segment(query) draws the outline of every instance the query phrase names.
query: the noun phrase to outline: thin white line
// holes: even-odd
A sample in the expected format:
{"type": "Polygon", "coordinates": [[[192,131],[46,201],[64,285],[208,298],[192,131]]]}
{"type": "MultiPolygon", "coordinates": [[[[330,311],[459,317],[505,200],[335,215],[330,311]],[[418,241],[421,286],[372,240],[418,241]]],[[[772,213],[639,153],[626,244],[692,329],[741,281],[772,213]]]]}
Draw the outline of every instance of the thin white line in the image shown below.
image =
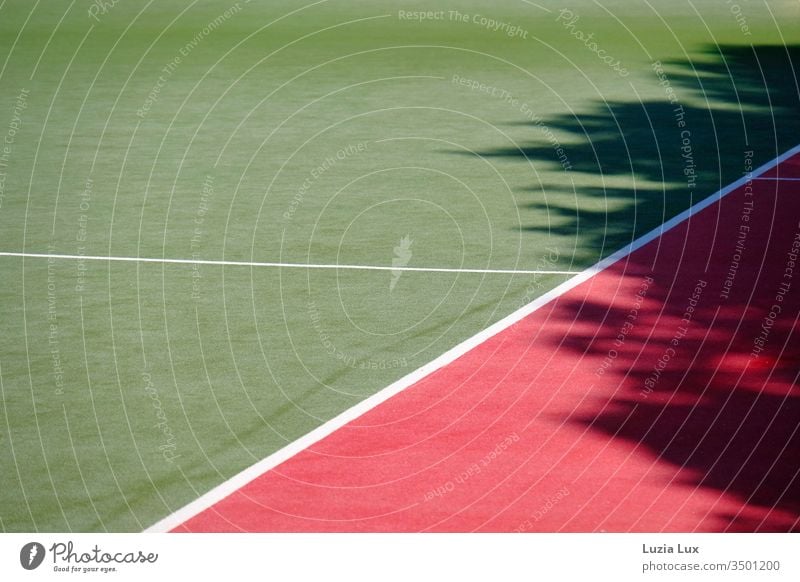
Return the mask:
{"type": "Polygon", "coordinates": [[[553,11],[545,7],[535,3],[529,0],[521,0],[524,2],[535,7],[545,11],[549,13],[553,13],[551,12],[553,11]]]}
{"type": "MultiPolygon", "coordinates": [[[[256,478],[321,440],[440,368],[452,362],[495,335],[637,250],[695,214],[720,200],[732,191],[746,184],[752,178],[745,176],[674,217],[603,260],[588,268],[565,282],[414,371],[293,442],[244,470],[148,528],[144,532],[165,532],[171,530],[230,495],[256,478]]],[[[752,175],[759,174],[777,165],[800,151],[800,144],[755,170],[752,175]]]]}
{"type": "MultiPolygon", "coordinates": [[[[76,0],[72,0],[71,4],[67,8],[57,24],[53,29],[45,45],[41,51],[29,78],[29,81],[32,81],[43,57],[44,56],[54,37],[67,15],[71,10],[76,0]]],[[[95,27],[92,23],[91,28],[95,27]]]]}
{"type": "Polygon", "coordinates": [[[753,178],[753,180],[776,181],[800,181],[800,178],[788,177],[755,177],[757,178],[753,178]]]}
{"type": "Polygon", "coordinates": [[[12,252],[0,252],[0,257],[16,257],[67,260],[82,260],[124,262],[216,265],[225,266],[296,268],[309,269],[364,270],[426,272],[497,274],[531,274],[576,275],[576,271],[544,270],[521,270],[419,267],[403,267],[337,264],[312,264],[296,263],[207,260],[130,257],[34,253],[12,252]]]}

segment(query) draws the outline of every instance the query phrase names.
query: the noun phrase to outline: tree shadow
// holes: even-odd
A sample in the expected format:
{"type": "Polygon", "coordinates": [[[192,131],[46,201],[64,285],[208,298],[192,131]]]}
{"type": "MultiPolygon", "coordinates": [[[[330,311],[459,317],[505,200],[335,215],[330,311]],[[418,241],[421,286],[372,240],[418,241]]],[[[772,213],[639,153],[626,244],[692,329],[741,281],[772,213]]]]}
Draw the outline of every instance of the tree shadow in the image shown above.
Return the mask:
{"type": "MultiPolygon", "coordinates": [[[[661,83],[663,99],[600,102],[589,111],[522,123],[531,127],[532,141],[517,148],[497,148],[477,152],[482,156],[506,158],[548,164],[557,171],[563,167],[548,136],[559,136],[570,168],[563,173],[564,179],[531,187],[531,200],[524,206],[530,211],[563,217],[561,231],[577,234],[582,246],[576,250],[576,259],[589,264],[607,255],[743,175],[746,152],[752,151],[756,167],[795,145],[800,138],[799,86],[794,64],[800,62],[800,46],[761,45],[755,46],[724,45],[705,47],[695,61],[667,61],[652,70],[654,83],[661,83]],[[586,183],[587,177],[599,186],[572,188],[571,183],[586,183]],[[579,199],[579,205],[562,206],[560,198],[579,199]],[[619,187],[621,179],[629,185],[619,187]]],[[[553,229],[537,224],[523,225],[525,231],[549,234],[553,229]]]]}
{"type": "Polygon", "coordinates": [[[718,520],[714,529],[730,531],[800,531],[800,358],[794,326],[800,307],[797,301],[786,305],[788,313],[772,326],[769,337],[771,348],[757,359],[751,358],[752,338],[757,338],[768,304],[742,303],[718,311],[713,299],[696,310],[690,326],[697,332],[683,340],[672,353],[667,351],[680,325],[680,313],[688,291],[657,281],[648,291],[649,316],[641,316],[621,345],[618,333],[630,310],[601,300],[564,303],[563,307],[578,320],[615,322],[593,335],[573,333],[560,345],[605,369],[605,383],[614,392],[599,412],[569,418],[615,439],[624,439],[653,453],[659,460],[677,467],[681,485],[711,488],[737,498],[747,510],[738,514],[718,515],[713,511],[703,519],[718,520]],[[657,372],[659,359],[666,355],[673,361],[657,372]]]}
{"type": "MultiPolygon", "coordinates": [[[[751,351],[773,298],[760,291],[785,263],[785,236],[774,239],[770,223],[748,240],[746,250],[758,275],[739,274],[742,288],[723,301],[711,290],[705,306],[699,306],[690,325],[699,332],[683,338],[676,352],[691,360],[687,365],[666,366],[652,383],[655,363],[669,347],[696,276],[680,268],[653,284],[635,326],[619,346],[619,327],[630,313],[620,295],[561,304],[574,319],[614,322],[592,337],[573,332],[560,346],[599,363],[615,354],[602,380],[614,388],[605,406],[596,413],[569,418],[613,439],[625,439],[674,467],[681,484],[722,493],[742,504],[738,512],[709,508],[709,515],[697,518],[719,531],[800,531],[800,354],[795,327],[800,308],[798,293],[783,305],[783,311],[769,331],[770,350],[753,359],[751,351]]],[[[601,259],[750,170],[775,157],[800,142],[800,85],[793,65],[800,62],[800,46],[708,46],[696,61],[663,63],[664,78],[677,96],[672,102],[666,88],[663,100],[600,103],[589,113],[556,116],[531,125],[536,140],[519,149],[494,149],[479,154],[559,165],[552,146],[541,133],[543,125],[563,137],[570,167],[563,181],[536,186],[523,210],[558,216],[554,226],[527,225],[522,230],[538,233],[578,234],[580,260],[601,259]],[[564,184],[584,183],[593,175],[601,185],[589,188],[564,184]],[[579,180],[569,180],[568,174],[585,175],[579,180]],[[620,188],[620,178],[628,179],[629,186],[620,188]]],[[[738,228],[738,215],[730,229],[722,222],[719,233],[693,234],[690,250],[678,249],[684,258],[694,253],[709,258],[705,275],[717,287],[728,271],[738,228]],[[728,241],[711,243],[713,234],[728,237],[728,241]]],[[[621,273],[621,289],[635,285],[654,265],[632,255],[621,273]]]]}

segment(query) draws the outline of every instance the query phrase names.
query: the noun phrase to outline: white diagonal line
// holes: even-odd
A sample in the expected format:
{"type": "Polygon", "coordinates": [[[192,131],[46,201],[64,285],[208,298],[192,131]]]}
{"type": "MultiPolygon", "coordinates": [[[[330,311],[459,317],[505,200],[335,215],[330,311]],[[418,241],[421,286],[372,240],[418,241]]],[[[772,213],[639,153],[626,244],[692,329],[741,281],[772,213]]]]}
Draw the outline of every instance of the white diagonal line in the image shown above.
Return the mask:
{"type": "MultiPolygon", "coordinates": [[[[731,192],[747,184],[750,178],[743,177],[704,199],[607,257],[473,336],[416,370],[386,387],[308,433],[243,470],[167,516],[145,530],[145,532],[168,532],[227,497],[250,482],[341,428],[437,370],[447,365],[477,346],[614,264],[704,209],[718,202],[731,192]]],[[[753,175],[759,175],[800,152],[799,145],[754,170],[753,175]]]]}

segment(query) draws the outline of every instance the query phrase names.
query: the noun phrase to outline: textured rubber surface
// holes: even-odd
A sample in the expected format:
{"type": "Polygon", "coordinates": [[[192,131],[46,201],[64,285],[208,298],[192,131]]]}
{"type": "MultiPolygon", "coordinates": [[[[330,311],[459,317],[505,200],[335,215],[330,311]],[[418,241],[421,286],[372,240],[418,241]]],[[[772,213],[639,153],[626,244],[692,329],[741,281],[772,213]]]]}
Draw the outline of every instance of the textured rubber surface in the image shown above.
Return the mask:
{"type": "MultiPolygon", "coordinates": [[[[177,531],[797,531],[800,500],[797,457],[800,450],[800,397],[796,386],[800,355],[796,333],[800,302],[800,270],[795,263],[800,242],[800,181],[756,180],[741,187],[594,277],[183,524],[177,531]]],[[[794,156],[771,174],[785,177],[797,169],[800,156],[794,156]]]]}

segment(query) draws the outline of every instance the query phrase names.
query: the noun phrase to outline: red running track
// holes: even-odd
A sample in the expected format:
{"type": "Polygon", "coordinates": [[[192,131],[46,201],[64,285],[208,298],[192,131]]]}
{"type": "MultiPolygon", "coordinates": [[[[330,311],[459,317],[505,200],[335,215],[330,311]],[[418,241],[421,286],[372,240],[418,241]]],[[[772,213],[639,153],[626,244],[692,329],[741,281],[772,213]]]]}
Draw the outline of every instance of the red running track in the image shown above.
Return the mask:
{"type": "Polygon", "coordinates": [[[800,263],[795,263],[800,239],[800,153],[762,176],[796,180],[753,180],[425,378],[186,521],[173,531],[459,531],[800,531],[800,344],[796,335],[800,307],[800,263]]]}

